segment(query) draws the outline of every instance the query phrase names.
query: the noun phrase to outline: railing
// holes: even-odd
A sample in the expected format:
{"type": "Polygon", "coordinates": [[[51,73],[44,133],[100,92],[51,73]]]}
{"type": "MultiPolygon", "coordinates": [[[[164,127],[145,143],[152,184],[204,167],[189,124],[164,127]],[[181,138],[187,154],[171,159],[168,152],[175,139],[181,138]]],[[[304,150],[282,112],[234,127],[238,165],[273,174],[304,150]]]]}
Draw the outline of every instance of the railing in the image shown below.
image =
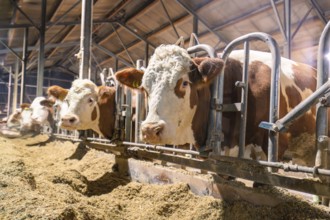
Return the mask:
{"type": "MultiPolygon", "coordinates": [[[[116,84],[116,110],[115,137],[113,140],[109,140],[96,137],[88,137],[84,139],[79,138],[78,133],[68,135],[59,133],[55,135],[57,138],[83,142],[87,144],[96,144],[110,151],[119,151],[130,156],[144,157],[166,161],[218,173],[247,179],[260,182],[302,191],[315,194],[330,196],[330,190],[328,186],[312,180],[299,180],[295,178],[279,176],[276,174],[264,171],[260,174],[253,173],[253,170],[249,170],[251,166],[263,171],[267,167],[279,169],[292,172],[303,172],[312,174],[315,176],[330,176],[330,170],[319,167],[309,167],[293,165],[277,162],[277,132],[282,130],[289,122],[315,104],[317,100],[329,91],[329,83],[321,84],[316,92],[310,97],[297,106],[295,110],[291,112],[284,118],[278,120],[279,69],[280,63],[280,57],[278,47],[274,39],[268,35],[263,33],[252,33],[236,39],[229,44],[224,51],[221,58],[226,62],[232,50],[239,45],[244,44],[245,55],[245,59],[242,77],[242,81],[236,84],[242,88],[242,98],[240,103],[236,103],[223,105],[223,78],[224,74],[220,74],[213,86],[213,90],[211,106],[211,112],[209,120],[208,137],[207,145],[205,149],[213,151],[211,155],[207,153],[190,150],[179,149],[174,146],[159,146],[140,143],[138,139],[140,123],[144,118],[143,112],[146,112],[144,102],[143,94],[137,93],[136,116],[135,127],[131,124],[132,112],[132,103],[129,93],[125,93],[120,85],[116,84]],[[239,156],[242,157],[245,144],[247,102],[249,49],[249,45],[251,41],[262,41],[266,43],[269,48],[272,55],[272,65],[271,82],[269,122],[262,122],[261,127],[269,129],[268,161],[256,161],[220,156],[222,137],[222,113],[224,109],[232,109],[235,105],[241,112],[241,123],[239,141],[239,156]],[[245,167],[246,170],[237,169],[237,167],[245,167]]],[[[190,53],[194,53],[205,50],[210,57],[216,57],[215,52],[213,48],[207,45],[199,44],[186,49],[190,53]]],[[[321,134],[317,133],[317,137],[320,138],[328,135],[321,132],[321,134]]],[[[139,60],[138,68],[143,68],[139,60]]],[[[318,149],[324,151],[324,145],[318,149]]],[[[330,37],[324,37],[323,40],[330,37]]]]}

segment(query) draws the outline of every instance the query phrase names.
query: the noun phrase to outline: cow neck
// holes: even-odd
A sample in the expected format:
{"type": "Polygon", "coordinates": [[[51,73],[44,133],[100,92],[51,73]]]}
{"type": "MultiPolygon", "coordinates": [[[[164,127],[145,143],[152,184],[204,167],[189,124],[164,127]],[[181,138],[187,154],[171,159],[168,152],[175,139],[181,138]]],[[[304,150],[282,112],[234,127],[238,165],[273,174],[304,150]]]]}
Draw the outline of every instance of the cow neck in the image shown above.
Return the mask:
{"type": "Polygon", "coordinates": [[[99,109],[99,115],[98,126],[97,126],[101,134],[106,138],[111,139],[113,135],[114,130],[115,118],[115,89],[111,88],[108,95],[104,95],[100,97],[99,98],[97,105],[99,109]]]}

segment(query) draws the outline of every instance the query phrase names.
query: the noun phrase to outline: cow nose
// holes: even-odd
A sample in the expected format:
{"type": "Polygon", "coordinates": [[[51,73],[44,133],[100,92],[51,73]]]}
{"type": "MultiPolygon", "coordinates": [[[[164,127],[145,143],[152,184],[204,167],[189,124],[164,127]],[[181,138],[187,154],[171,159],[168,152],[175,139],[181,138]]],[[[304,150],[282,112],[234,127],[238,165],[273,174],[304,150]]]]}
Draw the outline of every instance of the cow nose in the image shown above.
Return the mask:
{"type": "Polygon", "coordinates": [[[142,125],[141,126],[142,140],[146,142],[155,144],[160,142],[160,135],[164,128],[164,123],[154,122],[150,123],[146,123],[142,125]]]}
{"type": "Polygon", "coordinates": [[[78,122],[78,120],[77,116],[71,115],[65,115],[67,116],[63,116],[61,119],[62,124],[65,125],[72,125],[78,122]]]}

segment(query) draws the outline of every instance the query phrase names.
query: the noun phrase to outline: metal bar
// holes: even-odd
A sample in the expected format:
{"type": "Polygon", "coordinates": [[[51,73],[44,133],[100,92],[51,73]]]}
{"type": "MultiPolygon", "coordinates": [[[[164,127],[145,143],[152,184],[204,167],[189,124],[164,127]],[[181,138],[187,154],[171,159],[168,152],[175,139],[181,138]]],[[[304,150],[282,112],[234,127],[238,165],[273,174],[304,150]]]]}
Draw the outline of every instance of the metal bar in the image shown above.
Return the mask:
{"type": "MultiPolygon", "coordinates": [[[[0,24],[0,30],[3,29],[13,29],[30,27],[34,27],[34,25],[28,24],[0,24]]],[[[50,22],[46,23],[46,27],[53,26],[69,26],[80,25],[81,23],[80,19],[79,21],[75,21],[59,22],[56,24],[53,23],[55,22],[50,22]]],[[[116,22],[116,20],[112,19],[95,19],[97,20],[93,20],[93,24],[97,24],[110,23],[116,22]]]]}
{"type": "Polygon", "coordinates": [[[147,43],[154,48],[156,48],[156,46],[145,38],[139,35],[134,31],[130,28],[124,24],[120,22],[115,22],[124,28],[128,31],[133,35],[142,41],[145,41],[143,42],[147,43]]]}
{"type": "MultiPolygon", "coordinates": [[[[316,122],[316,133],[317,143],[316,141],[317,151],[315,161],[315,166],[324,168],[329,169],[330,167],[330,152],[328,132],[328,108],[324,104],[320,103],[316,106],[317,121],[316,122]]],[[[324,85],[328,84],[330,75],[330,61],[328,57],[330,53],[330,22],[328,22],[321,35],[319,44],[317,62],[317,88],[319,89],[323,87],[324,85]]],[[[322,198],[322,204],[328,206],[329,206],[329,198],[322,198]]],[[[330,179],[329,177],[324,180],[328,184],[330,183],[330,179]]]]}
{"type": "Polygon", "coordinates": [[[24,32],[23,47],[23,51],[22,60],[23,58],[22,65],[21,83],[20,100],[20,104],[22,104],[24,100],[25,86],[25,77],[26,73],[27,59],[27,55],[28,39],[28,35],[29,29],[27,28],[25,28],[24,32]]]}
{"type": "Polygon", "coordinates": [[[294,108],[283,117],[280,119],[276,121],[271,130],[276,131],[283,131],[296,119],[306,112],[314,105],[318,102],[319,102],[319,98],[323,97],[326,93],[330,91],[330,81],[327,81],[326,83],[321,86],[312,94],[304,100],[301,102],[294,108]]]}
{"type": "Polygon", "coordinates": [[[286,44],[284,53],[286,58],[291,58],[291,48],[292,44],[291,31],[291,0],[286,0],[284,1],[285,17],[285,22],[286,44]]]}
{"type": "Polygon", "coordinates": [[[114,27],[113,24],[111,24],[112,28],[120,42],[125,51],[131,62],[134,67],[135,65],[135,64],[127,49],[127,48],[123,42],[120,36],[117,31],[114,27]]]}
{"type": "MultiPolygon", "coordinates": [[[[45,49],[47,49],[59,47],[70,47],[74,46],[79,45],[79,42],[62,42],[64,43],[59,43],[49,44],[45,45],[45,49]]],[[[39,50],[39,47],[37,46],[28,46],[27,51],[39,50]]],[[[0,55],[2,54],[6,54],[11,51],[6,49],[1,49],[0,51],[0,55]]],[[[22,52],[23,50],[23,48],[21,47],[19,48],[13,48],[12,50],[16,52],[22,52]]]]}
{"type": "Polygon", "coordinates": [[[241,102],[240,123],[240,127],[239,146],[239,157],[242,158],[244,157],[244,153],[246,133],[247,113],[248,99],[248,90],[249,86],[248,81],[249,54],[250,50],[249,45],[249,41],[245,41],[247,42],[244,42],[244,47],[245,57],[243,67],[242,80],[241,85],[238,85],[238,87],[241,87],[241,102]]]}
{"type": "Polygon", "coordinates": [[[174,25],[174,23],[173,23],[169,14],[164,4],[163,0],[160,0],[161,4],[168,19],[177,37],[179,38],[180,36],[177,31],[177,30],[174,25]]]}
{"type": "Polygon", "coordinates": [[[39,31],[40,38],[39,39],[39,45],[38,64],[38,68],[37,87],[36,96],[41,96],[43,95],[43,91],[42,86],[43,88],[44,67],[45,53],[44,54],[45,46],[45,34],[46,14],[47,0],[42,0],[41,7],[41,25],[39,31]]]}
{"type": "Polygon", "coordinates": [[[107,49],[99,45],[100,44],[93,43],[93,46],[105,53],[110,56],[115,58],[115,59],[120,61],[126,65],[126,66],[133,67],[132,64],[128,63],[127,61],[120,57],[116,56],[117,55],[107,49]]]}
{"type": "Polygon", "coordinates": [[[10,0],[13,6],[18,9],[21,13],[34,27],[39,30],[39,28],[37,24],[35,24],[33,20],[28,17],[30,16],[27,16],[27,15],[17,4],[14,0],[10,0]]]}
{"type": "Polygon", "coordinates": [[[91,40],[92,38],[91,33],[92,35],[92,16],[93,4],[93,0],[82,0],[82,9],[81,30],[81,36],[79,56],[80,60],[79,71],[79,78],[82,79],[86,78],[90,79],[91,77],[91,58],[90,54],[92,42],[91,40]]]}
{"type": "Polygon", "coordinates": [[[70,11],[72,11],[79,3],[80,5],[81,0],[78,0],[65,12],[54,22],[53,22],[47,26],[47,30],[48,29],[53,26],[59,23],[62,19],[66,17],[66,15],[70,13],[70,11]]]}
{"type": "Polygon", "coordinates": [[[184,3],[180,0],[176,0],[180,5],[192,15],[199,18],[199,21],[212,33],[216,36],[223,42],[227,43],[229,42],[226,38],[215,31],[214,30],[213,28],[209,27],[207,23],[202,19],[192,10],[184,3]]]}
{"type": "Polygon", "coordinates": [[[12,111],[14,112],[16,110],[17,106],[17,101],[18,87],[18,83],[19,67],[19,60],[17,59],[16,58],[15,67],[14,83],[14,87],[12,101],[12,111]]]}
{"type": "Polygon", "coordinates": [[[143,158],[145,157],[169,162],[187,166],[199,169],[206,170],[224,175],[233,176],[259,182],[264,184],[277,186],[286,188],[324,196],[330,196],[330,189],[327,184],[323,184],[317,181],[312,180],[289,177],[276,174],[269,172],[265,169],[257,164],[257,162],[252,160],[250,161],[245,160],[243,164],[242,159],[237,162],[233,160],[234,162],[229,161],[232,159],[237,159],[232,157],[227,160],[223,161],[217,160],[206,160],[204,161],[171,155],[155,152],[128,148],[128,150],[132,155],[136,155],[143,158]],[[246,165],[251,161],[251,165],[246,165]],[[256,172],[256,167],[260,169],[256,172]]]}
{"type": "Polygon", "coordinates": [[[147,43],[145,43],[145,56],[144,67],[148,66],[149,56],[149,44],[147,43]]]}
{"type": "Polygon", "coordinates": [[[293,40],[295,36],[300,29],[303,24],[306,20],[308,16],[311,12],[313,8],[314,7],[311,7],[304,16],[299,22],[296,28],[291,37],[293,40]]]}
{"type": "Polygon", "coordinates": [[[281,20],[276,6],[274,0],[270,0],[273,10],[275,14],[275,17],[281,32],[283,37],[285,38],[283,39],[286,39],[286,35],[284,30],[282,21],[281,20]]]}
{"type": "MultiPolygon", "coordinates": [[[[145,120],[145,111],[143,111],[145,107],[144,93],[142,91],[138,90],[137,92],[136,90],[136,106],[135,129],[135,133],[134,142],[138,143],[140,142],[139,138],[140,134],[140,127],[141,123],[140,123],[144,118],[145,120]]],[[[142,67],[144,67],[143,62],[143,60],[139,59],[136,62],[137,69],[140,70],[141,70],[142,67]]]]}
{"type": "Polygon", "coordinates": [[[327,24],[327,20],[325,16],[324,17],[324,13],[319,5],[316,0],[310,0],[310,1],[316,12],[321,21],[326,25],[327,24]]]}
{"type": "Polygon", "coordinates": [[[134,146],[146,149],[147,150],[165,151],[166,152],[177,153],[188,154],[193,155],[200,156],[200,153],[196,151],[186,150],[179,149],[177,148],[173,148],[161,146],[155,145],[151,145],[139,143],[129,142],[124,141],[124,142],[121,143],[128,146],[134,146]]]}
{"type": "Polygon", "coordinates": [[[0,41],[0,42],[3,46],[7,48],[8,49],[7,53],[9,51],[19,59],[22,61],[22,58],[14,51],[16,50],[14,50],[7,45],[6,43],[1,40],[0,41]]]}
{"type": "Polygon", "coordinates": [[[193,19],[193,32],[197,37],[199,33],[198,32],[198,17],[194,16],[193,19]]]}
{"type": "Polygon", "coordinates": [[[11,97],[12,79],[12,74],[11,67],[10,67],[8,83],[8,89],[7,104],[7,117],[9,116],[11,108],[10,109],[11,97]]]}

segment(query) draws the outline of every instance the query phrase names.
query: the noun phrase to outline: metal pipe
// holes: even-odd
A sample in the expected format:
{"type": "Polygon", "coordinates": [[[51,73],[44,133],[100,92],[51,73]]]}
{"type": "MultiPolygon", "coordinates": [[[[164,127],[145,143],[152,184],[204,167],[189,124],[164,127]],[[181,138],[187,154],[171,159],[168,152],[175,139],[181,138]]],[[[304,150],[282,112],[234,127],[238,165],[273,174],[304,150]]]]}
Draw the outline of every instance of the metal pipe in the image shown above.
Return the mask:
{"type": "Polygon", "coordinates": [[[274,13],[275,13],[275,17],[281,32],[283,37],[286,39],[286,35],[284,31],[283,25],[281,20],[277,9],[275,4],[274,0],[270,0],[274,13]]]}
{"type": "Polygon", "coordinates": [[[290,59],[291,57],[291,47],[292,43],[291,32],[291,0],[286,0],[284,1],[285,15],[285,25],[286,39],[285,56],[285,57],[290,59]]]}
{"type": "Polygon", "coordinates": [[[41,9],[41,25],[39,29],[39,36],[40,34],[39,42],[39,46],[38,63],[37,86],[36,95],[38,96],[42,96],[43,94],[43,88],[42,90],[43,84],[44,70],[45,50],[45,34],[46,14],[47,0],[42,0],[41,9]]]}
{"type": "MultiPolygon", "coordinates": [[[[100,44],[93,43],[94,46],[98,49],[110,56],[114,58],[118,61],[118,60],[120,61],[127,66],[132,67],[134,66],[122,58],[117,56],[112,52],[105,48],[99,45],[100,44]]],[[[117,69],[114,70],[117,71],[117,69]]]]}
{"type": "Polygon", "coordinates": [[[28,39],[28,35],[29,29],[27,28],[25,28],[24,33],[23,45],[23,49],[22,60],[23,58],[22,65],[21,82],[20,100],[20,104],[22,104],[24,100],[25,86],[25,77],[26,73],[27,59],[27,55],[28,39]]]}
{"type": "Polygon", "coordinates": [[[292,122],[292,121],[296,119],[306,112],[314,105],[318,102],[319,102],[319,98],[323,97],[325,93],[326,93],[330,92],[330,81],[328,81],[320,87],[312,94],[311,95],[301,102],[294,108],[283,117],[275,122],[276,123],[272,125],[270,129],[276,132],[280,131],[280,132],[285,130],[292,122]]]}
{"type": "Polygon", "coordinates": [[[248,91],[249,87],[248,80],[249,54],[250,50],[249,45],[249,41],[245,41],[244,44],[245,60],[244,58],[243,68],[242,79],[241,84],[239,81],[238,84],[240,84],[235,86],[241,87],[241,102],[240,123],[240,128],[239,147],[239,157],[242,158],[244,157],[244,153],[246,133],[247,113],[248,99],[248,91]]]}
{"type": "Polygon", "coordinates": [[[308,16],[311,12],[313,8],[312,6],[305,15],[299,22],[296,28],[291,37],[292,39],[293,40],[295,36],[300,29],[303,24],[307,18],[308,16]]]}
{"type": "Polygon", "coordinates": [[[8,89],[7,104],[7,117],[9,116],[10,112],[11,95],[12,79],[12,70],[11,70],[12,68],[10,67],[9,75],[8,84],[8,89]]]}
{"type": "Polygon", "coordinates": [[[92,36],[92,20],[93,0],[82,0],[82,12],[81,25],[80,50],[78,53],[78,58],[80,59],[79,72],[79,78],[82,79],[90,79],[91,77],[91,57],[90,53],[91,49],[92,41],[91,42],[92,36]]]}
{"type": "Polygon", "coordinates": [[[14,87],[12,101],[12,108],[13,112],[16,110],[17,106],[17,100],[18,96],[17,98],[18,92],[18,83],[19,67],[19,61],[20,60],[16,59],[15,68],[14,83],[14,87]]]}
{"type": "MultiPolygon", "coordinates": [[[[320,167],[330,169],[330,152],[328,132],[328,110],[327,106],[322,103],[318,103],[316,107],[317,116],[316,127],[316,136],[317,140],[316,144],[317,148],[317,152],[315,160],[315,165],[320,167]]],[[[317,88],[319,89],[321,88],[329,82],[330,64],[329,56],[330,52],[330,22],[328,22],[322,33],[320,37],[318,52],[317,67],[317,88]]],[[[322,204],[329,206],[329,198],[322,198],[322,204]]],[[[330,181],[330,178],[328,178],[325,180],[329,185],[330,181]]]]}
{"type": "MultiPolygon", "coordinates": [[[[145,117],[144,111],[143,111],[145,107],[144,93],[141,91],[139,90],[134,92],[136,92],[136,110],[135,115],[136,113],[135,122],[135,135],[134,142],[138,143],[140,142],[139,138],[140,132],[140,128],[141,122],[145,117]]],[[[142,67],[144,67],[143,62],[143,60],[139,59],[136,62],[137,69],[140,70],[141,70],[142,67]]]]}

